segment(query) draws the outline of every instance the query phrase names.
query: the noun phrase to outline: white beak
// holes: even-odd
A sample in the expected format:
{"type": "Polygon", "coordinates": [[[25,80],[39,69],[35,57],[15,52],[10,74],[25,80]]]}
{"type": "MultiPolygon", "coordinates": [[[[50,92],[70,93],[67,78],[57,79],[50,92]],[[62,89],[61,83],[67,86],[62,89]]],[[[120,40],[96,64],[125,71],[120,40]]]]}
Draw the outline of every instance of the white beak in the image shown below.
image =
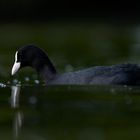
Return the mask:
{"type": "Polygon", "coordinates": [[[11,75],[13,75],[19,70],[21,63],[19,62],[15,62],[12,69],[11,75]]]}
{"type": "Polygon", "coordinates": [[[13,75],[19,70],[21,63],[19,62],[17,62],[17,56],[18,52],[16,52],[15,55],[15,62],[12,69],[11,74],[12,75],[13,75]]]}

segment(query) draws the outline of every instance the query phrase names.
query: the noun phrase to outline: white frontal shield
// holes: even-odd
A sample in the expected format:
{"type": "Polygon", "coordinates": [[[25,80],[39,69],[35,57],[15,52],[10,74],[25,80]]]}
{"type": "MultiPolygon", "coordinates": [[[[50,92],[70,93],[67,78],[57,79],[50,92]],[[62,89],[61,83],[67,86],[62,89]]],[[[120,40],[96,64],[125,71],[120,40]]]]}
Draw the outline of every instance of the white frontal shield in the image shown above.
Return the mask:
{"type": "Polygon", "coordinates": [[[12,70],[11,74],[14,75],[19,69],[21,64],[19,63],[21,62],[15,62],[12,68],[12,70]]]}
{"type": "Polygon", "coordinates": [[[12,75],[13,75],[19,70],[21,63],[19,62],[17,62],[17,56],[18,52],[16,52],[15,55],[15,62],[12,68],[11,76],[12,75]]]}

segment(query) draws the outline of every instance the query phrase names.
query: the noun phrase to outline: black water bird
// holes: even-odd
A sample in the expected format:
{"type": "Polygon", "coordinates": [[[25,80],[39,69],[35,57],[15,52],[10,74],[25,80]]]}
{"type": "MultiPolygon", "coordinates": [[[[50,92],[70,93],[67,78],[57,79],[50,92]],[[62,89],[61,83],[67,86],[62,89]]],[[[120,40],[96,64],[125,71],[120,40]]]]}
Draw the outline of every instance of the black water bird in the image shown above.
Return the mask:
{"type": "Polygon", "coordinates": [[[15,62],[13,66],[11,74],[13,75],[20,69],[24,67],[29,66],[35,69],[40,76],[45,80],[47,86],[52,84],[55,85],[65,85],[69,84],[74,85],[85,85],[89,84],[104,85],[140,85],[140,67],[136,64],[120,64],[109,66],[97,66],[77,71],[59,74],[50,60],[47,55],[43,50],[38,47],[34,45],[28,45],[21,47],[15,54],[15,62]]]}

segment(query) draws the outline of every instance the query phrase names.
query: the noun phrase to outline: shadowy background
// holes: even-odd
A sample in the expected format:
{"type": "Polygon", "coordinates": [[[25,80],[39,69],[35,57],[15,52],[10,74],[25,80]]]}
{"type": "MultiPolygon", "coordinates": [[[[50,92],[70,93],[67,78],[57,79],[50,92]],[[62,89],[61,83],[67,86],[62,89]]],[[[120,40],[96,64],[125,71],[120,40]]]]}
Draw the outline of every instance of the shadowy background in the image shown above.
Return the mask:
{"type": "Polygon", "coordinates": [[[140,16],[139,3],[134,1],[132,2],[118,1],[114,2],[97,0],[99,1],[58,1],[30,0],[18,1],[16,0],[10,1],[0,1],[0,72],[1,78],[6,78],[10,76],[12,64],[13,64],[15,51],[21,46],[32,43],[37,45],[45,50],[54,63],[57,68],[60,72],[77,70],[78,69],[98,65],[107,65],[120,63],[129,62],[139,63],[140,59],[139,50],[140,52],[140,16]]]}
{"type": "Polygon", "coordinates": [[[0,140],[15,139],[51,140],[61,140],[65,139],[70,140],[126,140],[138,139],[140,136],[140,104],[139,87],[134,88],[125,86],[58,86],[38,86],[39,81],[36,73],[31,69],[25,69],[21,71],[15,76],[11,78],[11,69],[14,61],[15,53],[20,46],[32,43],[37,45],[45,50],[57,68],[58,71],[63,72],[76,70],[98,65],[109,65],[128,62],[140,64],[140,7],[138,2],[132,1],[103,1],[99,0],[93,1],[75,1],[33,0],[5,0],[1,0],[0,3],[0,87],[0,129],[1,131],[0,140]],[[5,87],[5,83],[10,86],[5,87]],[[12,106],[10,108],[10,102],[12,106]]]}

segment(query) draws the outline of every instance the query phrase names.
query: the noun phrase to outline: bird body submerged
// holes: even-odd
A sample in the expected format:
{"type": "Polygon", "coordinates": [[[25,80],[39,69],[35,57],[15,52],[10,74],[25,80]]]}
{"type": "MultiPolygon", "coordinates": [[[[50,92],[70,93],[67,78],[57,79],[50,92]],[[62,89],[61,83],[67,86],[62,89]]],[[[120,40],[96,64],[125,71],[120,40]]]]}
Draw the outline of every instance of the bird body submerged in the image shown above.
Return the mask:
{"type": "Polygon", "coordinates": [[[65,73],[61,74],[57,73],[55,68],[48,57],[46,53],[41,49],[33,45],[28,45],[21,48],[16,52],[15,57],[15,62],[12,69],[12,75],[14,75],[17,71],[23,67],[29,66],[35,69],[40,76],[45,80],[47,86],[48,85],[64,85],[68,84],[75,85],[84,85],[88,84],[105,85],[140,85],[140,68],[138,65],[134,64],[123,64],[108,66],[97,66],[81,70],[78,71],[65,73]]]}

